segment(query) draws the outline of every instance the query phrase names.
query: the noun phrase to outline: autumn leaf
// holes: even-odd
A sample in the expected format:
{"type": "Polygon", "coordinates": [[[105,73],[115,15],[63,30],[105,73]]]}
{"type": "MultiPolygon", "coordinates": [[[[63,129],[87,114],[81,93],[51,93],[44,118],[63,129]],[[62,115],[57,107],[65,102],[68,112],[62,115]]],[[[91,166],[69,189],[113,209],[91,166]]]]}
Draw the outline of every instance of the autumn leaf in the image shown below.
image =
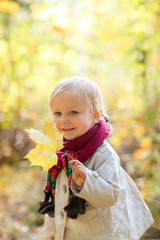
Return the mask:
{"type": "Polygon", "coordinates": [[[140,147],[144,149],[151,149],[153,144],[152,145],[152,141],[148,138],[143,138],[141,142],[140,147]]]}
{"type": "Polygon", "coordinates": [[[19,10],[19,6],[20,7],[18,2],[14,1],[2,0],[0,2],[0,11],[6,13],[10,14],[14,13],[19,10]]]}
{"type": "Polygon", "coordinates": [[[43,172],[47,170],[57,163],[57,157],[56,152],[63,148],[63,134],[58,132],[54,125],[46,121],[45,122],[44,129],[44,133],[41,132],[37,130],[31,128],[30,130],[25,130],[28,132],[31,139],[37,143],[36,147],[29,152],[25,157],[25,158],[29,158],[30,162],[31,162],[31,166],[36,165],[40,166],[43,168],[43,172]]]}
{"type": "Polygon", "coordinates": [[[144,190],[140,190],[140,192],[143,198],[145,198],[147,195],[146,191],[144,190]]]}

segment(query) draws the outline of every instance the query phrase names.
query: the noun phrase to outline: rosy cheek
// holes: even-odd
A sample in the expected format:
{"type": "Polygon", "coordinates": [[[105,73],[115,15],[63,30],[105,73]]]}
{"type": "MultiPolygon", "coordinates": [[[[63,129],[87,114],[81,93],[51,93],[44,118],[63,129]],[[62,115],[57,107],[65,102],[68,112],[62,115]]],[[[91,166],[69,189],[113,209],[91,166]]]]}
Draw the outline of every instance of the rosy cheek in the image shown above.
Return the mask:
{"type": "Polygon", "coordinates": [[[57,128],[58,126],[58,122],[59,122],[56,117],[53,117],[53,122],[56,126],[57,128]]]}

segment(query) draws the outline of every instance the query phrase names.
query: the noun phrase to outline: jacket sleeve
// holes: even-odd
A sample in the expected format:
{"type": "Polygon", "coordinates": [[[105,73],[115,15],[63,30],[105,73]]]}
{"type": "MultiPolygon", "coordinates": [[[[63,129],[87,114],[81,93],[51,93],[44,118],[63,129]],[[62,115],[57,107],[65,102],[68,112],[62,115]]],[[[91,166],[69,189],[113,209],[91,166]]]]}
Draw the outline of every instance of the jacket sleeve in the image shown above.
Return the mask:
{"type": "Polygon", "coordinates": [[[89,161],[89,164],[87,164],[87,176],[82,189],[78,190],[74,181],[72,180],[71,184],[71,188],[74,194],[86,200],[88,203],[97,208],[104,208],[112,206],[117,202],[119,194],[121,189],[118,185],[119,171],[120,166],[119,163],[119,159],[114,150],[106,148],[105,149],[103,145],[103,152],[101,148],[98,149],[89,161]]]}

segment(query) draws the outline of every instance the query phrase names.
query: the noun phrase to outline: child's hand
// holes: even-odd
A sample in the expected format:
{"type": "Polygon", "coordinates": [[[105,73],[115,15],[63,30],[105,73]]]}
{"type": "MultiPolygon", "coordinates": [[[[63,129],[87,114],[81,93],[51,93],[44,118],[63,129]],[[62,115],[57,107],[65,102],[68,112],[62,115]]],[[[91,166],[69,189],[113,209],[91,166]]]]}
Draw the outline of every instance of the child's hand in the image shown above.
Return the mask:
{"type": "Polygon", "coordinates": [[[84,186],[83,185],[87,175],[87,172],[86,168],[80,161],[76,160],[71,160],[70,163],[72,167],[72,177],[78,187],[84,186]]]}

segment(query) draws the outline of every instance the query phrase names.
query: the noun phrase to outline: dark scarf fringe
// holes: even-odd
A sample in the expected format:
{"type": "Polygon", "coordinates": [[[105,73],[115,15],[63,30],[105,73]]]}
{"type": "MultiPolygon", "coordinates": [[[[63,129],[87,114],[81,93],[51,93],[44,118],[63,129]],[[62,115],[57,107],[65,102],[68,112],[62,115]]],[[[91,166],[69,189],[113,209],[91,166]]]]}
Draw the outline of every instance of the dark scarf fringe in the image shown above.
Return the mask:
{"type": "Polygon", "coordinates": [[[53,195],[52,196],[52,192],[50,189],[48,192],[44,192],[45,194],[45,198],[43,202],[39,203],[40,205],[39,209],[38,210],[39,213],[44,215],[47,214],[51,217],[54,217],[55,207],[55,199],[53,195]]]}
{"type": "MultiPolygon", "coordinates": [[[[64,210],[67,214],[67,217],[72,219],[76,219],[78,216],[78,214],[85,214],[86,210],[86,205],[87,207],[86,200],[79,197],[75,196],[71,190],[69,188],[69,195],[70,193],[69,199],[69,203],[64,209],[64,210]]],[[[39,206],[38,212],[44,215],[44,214],[48,214],[50,217],[54,217],[55,209],[55,199],[52,194],[51,190],[46,193],[45,191],[45,198],[43,202],[41,203],[40,204],[40,208],[39,206]]]]}
{"type": "Polygon", "coordinates": [[[85,214],[86,210],[86,200],[79,197],[75,196],[71,190],[69,188],[70,192],[70,196],[69,203],[64,209],[67,213],[67,217],[74,219],[76,219],[78,216],[78,214],[85,214]]]}

